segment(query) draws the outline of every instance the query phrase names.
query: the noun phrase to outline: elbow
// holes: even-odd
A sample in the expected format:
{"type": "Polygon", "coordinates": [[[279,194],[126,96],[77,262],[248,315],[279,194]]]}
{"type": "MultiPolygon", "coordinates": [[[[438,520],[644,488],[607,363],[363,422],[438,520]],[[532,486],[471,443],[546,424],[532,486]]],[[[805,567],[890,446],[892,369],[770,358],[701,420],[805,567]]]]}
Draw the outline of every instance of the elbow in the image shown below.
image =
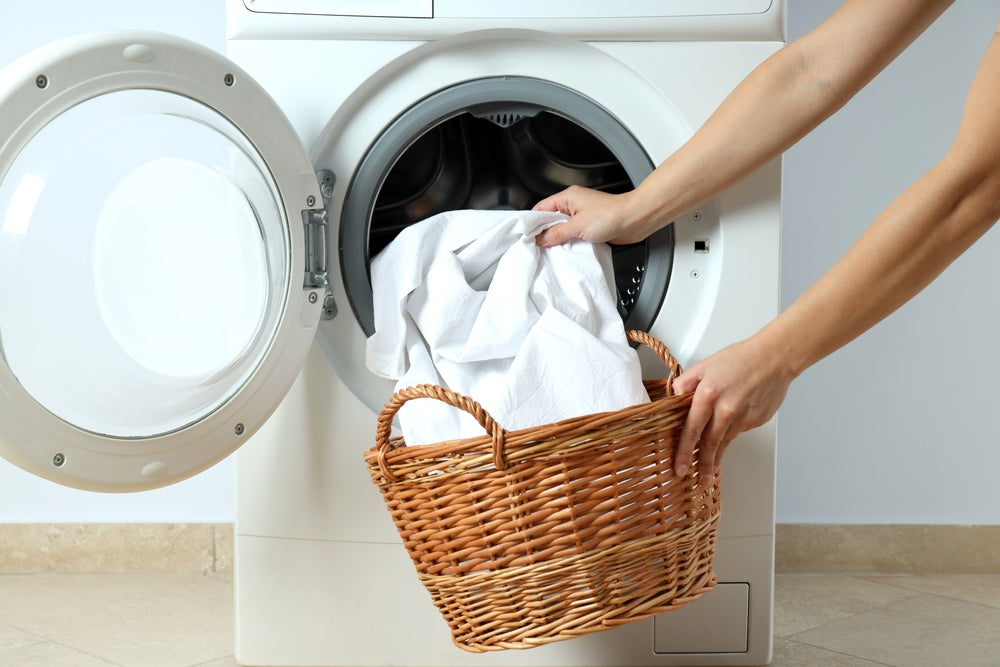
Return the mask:
{"type": "Polygon", "coordinates": [[[941,165],[952,175],[944,181],[951,194],[948,208],[942,220],[950,227],[950,235],[956,244],[963,249],[971,245],[991,228],[1000,217],[1000,152],[991,151],[985,155],[980,148],[973,154],[953,150],[941,165]],[[953,166],[948,169],[949,161],[953,166]]]}

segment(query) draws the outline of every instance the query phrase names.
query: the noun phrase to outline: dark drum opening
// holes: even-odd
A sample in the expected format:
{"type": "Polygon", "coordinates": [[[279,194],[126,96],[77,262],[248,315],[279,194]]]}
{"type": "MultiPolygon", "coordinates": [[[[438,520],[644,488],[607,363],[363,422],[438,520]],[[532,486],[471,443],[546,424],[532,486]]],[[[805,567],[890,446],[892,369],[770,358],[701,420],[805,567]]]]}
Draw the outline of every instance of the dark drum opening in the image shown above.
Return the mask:
{"type": "MultiPolygon", "coordinates": [[[[652,171],[652,163],[631,134],[614,117],[586,97],[538,79],[506,79],[473,81],[436,94],[401,115],[373,145],[351,183],[341,223],[340,249],[345,280],[357,319],[369,336],[373,331],[369,261],[407,226],[443,211],[466,209],[530,209],[536,202],[569,186],[580,185],[610,193],[627,192],[652,171]]],[[[673,242],[672,231],[669,227],[640,243],[612,247],[619,309],[629,328],[647,329],[657,314],[669,281],[673,242]]]]}

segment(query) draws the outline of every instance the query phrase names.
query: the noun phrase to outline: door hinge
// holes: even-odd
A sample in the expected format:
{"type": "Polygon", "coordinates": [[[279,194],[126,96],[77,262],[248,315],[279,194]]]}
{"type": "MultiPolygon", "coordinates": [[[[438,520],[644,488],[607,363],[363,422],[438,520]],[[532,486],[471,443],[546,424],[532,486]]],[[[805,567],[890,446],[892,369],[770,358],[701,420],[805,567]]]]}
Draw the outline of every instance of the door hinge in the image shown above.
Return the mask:
{"type": "MultiPolygon", "coordinates": [[[[303,221],[305,233],[306,259],[304,283],[304,289],[322,289],[324,293],[322,319],[329,320],[335,317],[338,309],[329,286],[329,254],[328,238],[329,228],[327,213],[328,204],[332,196],[335,177],[330,170],[321,170],[316,173],[322,199],[322,204],[319,208],[311,208],[303,211],[303,221]]],[[[307,204],[311,207],[317,205],[311,195],[307,204]]]]}
{"type": "Polygon", "coordinates": [[[304,289],[329,289],[327,246],[328,226],[325,208],[302,211],[305,234],[305,266],[304,289]]]}

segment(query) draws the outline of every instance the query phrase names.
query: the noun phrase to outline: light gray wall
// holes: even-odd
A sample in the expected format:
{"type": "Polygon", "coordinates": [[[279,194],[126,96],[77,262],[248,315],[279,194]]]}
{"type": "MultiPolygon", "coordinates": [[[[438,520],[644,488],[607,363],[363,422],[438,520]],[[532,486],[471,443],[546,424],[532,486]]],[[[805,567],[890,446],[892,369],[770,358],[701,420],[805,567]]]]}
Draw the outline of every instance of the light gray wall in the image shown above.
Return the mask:
{"type": "MultiPolygon", "coordinates": [[[[924,292],[883,323],[798,378],[778,416],[778,521],[816,523],[911,523],[1000,524],[1000,433],[995,425],[1000,406],[1000,288],[1000,230],[994,229],[924,292]]],[[[842,110],[785,155],[782,254],[782,303],[786,306],[820,276],[898,193],[936,162],[948,147],[958,126],[965,95],[978,62],[1000,19],[1000,6],[994,0],[960,0],[904,54],[842,110]]],[[[788,21],[790,40],[818,24],[841,3],[830,0],[790,0],[788,21]]]]}

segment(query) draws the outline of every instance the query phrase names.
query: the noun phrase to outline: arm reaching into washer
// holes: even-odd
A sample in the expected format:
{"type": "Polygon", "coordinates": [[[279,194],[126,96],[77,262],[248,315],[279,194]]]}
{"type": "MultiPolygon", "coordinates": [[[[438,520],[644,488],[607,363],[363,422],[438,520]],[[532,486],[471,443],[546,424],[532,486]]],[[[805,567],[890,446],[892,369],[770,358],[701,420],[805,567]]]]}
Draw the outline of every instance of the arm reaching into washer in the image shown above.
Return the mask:
{"type": "Polygon", "coordinates": [[[756,68],[727,97],[700,129],[631,192],[614,196],[574,186],[536,204],[536,210],[559,211],[572,217],[566,224],[552,228],[537,241],[544,246],[557,245],[575,237],[592,242],[629,243],[639,241],[725,190],[779,155],[840,108],[908,46],[951,4],[951,0],[848,0],[821,25],[798,40],[791,42],[756,68]]]}
{"type": "MultiPolygon", "coordinates": [[[[919,292],[989,228],[1000,215],[1000,125],[994,121],[1000,109],[1000,35],[993,36],[971,86],[958,135],[944,158],[888,207],[832,269],[777,318],[752,337],[728,347],[690,368],[674,383],[677,390],[696,392],[674,464],[678,475],[686,473],[698,446],[701,479],[709,480],[729,443],[742,431],[764,424],[777,411],[793,379],[809,366],[858,336],[919,292]]],[[[777,53],[746,78],[690,140],[633,191],[623,195],[608,195],[574,187],[538,203],[538,208],[571,214],[572,219],[539,242],[548,246],[576,236],[593,241],[625,242],[639,240],[729,186],[779,154],[839,108],[916,38],[951,2],[934,0],[878,2],[849,0],[822,25],[777,53]]]]}

